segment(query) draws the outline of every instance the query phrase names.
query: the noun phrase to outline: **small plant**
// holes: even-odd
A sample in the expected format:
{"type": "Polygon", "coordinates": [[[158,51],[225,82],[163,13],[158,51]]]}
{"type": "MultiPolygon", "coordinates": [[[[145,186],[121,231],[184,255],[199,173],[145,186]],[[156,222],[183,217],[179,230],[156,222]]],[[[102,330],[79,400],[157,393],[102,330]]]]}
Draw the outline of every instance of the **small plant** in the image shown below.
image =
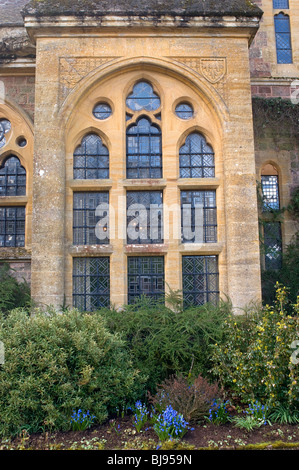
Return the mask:
{"type": "Polygon", "coordinates": [[[212,423],[217,425],[224,424],[229,421],[230,417],[228,411],[227,406],[229,403],[228,401],[224,402],[217,402],[217,400],[214,400],[209,410],[209,415],[208,420],[212,423]]]}
{"type": "Polygon", "coordinates": [[[299,423],[299,410],[295,409],[295,410],[281,404],[279,404],[270,414],[269,419],[274,422],[277,422],[281,424],[295,424],[299,423]]]}
{"type": "Polygon", "coordinates": [[[73,431],[84,431],[90,427],[93,424],[95,416],[90,415],[90,414],[89,410],[85,413],[84,414],[80,408],[77,412],[73,410],[73,414],[71,417],[71,427],[73,431]]]}
{"type": "Polygon", "coordinates": [[[237,416],[231,419],[235,426],[241,429],[246,429],[244,430],[250,431],[263,425],[263,424],[262,420],[252,415],[246,415],[242,416],[237,416]]]}
{"type": "Polygon", "coordinates": [[[134,419],[133,423],[138,433],[139,432],[140,432],[148,420],[149,413],[147,409],[146,405],[142,404],[140,400],[135,403],[135,410],[134,419]]]}
{"type": "Polygon", "coordinates": [[[188,422],[185,421],[184,417],[175,410],[169,405],[163,412],[156,417],[155,422],[153,428],[158,437],[160,441],[165,441],[172,438],[179,439],[183,437],[189,429],[188,422]]]}
{"type": "Polygon", "coordinates": [[[261,421],[261,423],[266,425],[267,423],[267,418],[266,418],[268,411],[268,407],[267,405],[263,405],[258,401],[253,402],[255,403],[250,403],[248,407],[248,410],[246,410],[246,414],[250,415],[256,419],[261,421]]]}

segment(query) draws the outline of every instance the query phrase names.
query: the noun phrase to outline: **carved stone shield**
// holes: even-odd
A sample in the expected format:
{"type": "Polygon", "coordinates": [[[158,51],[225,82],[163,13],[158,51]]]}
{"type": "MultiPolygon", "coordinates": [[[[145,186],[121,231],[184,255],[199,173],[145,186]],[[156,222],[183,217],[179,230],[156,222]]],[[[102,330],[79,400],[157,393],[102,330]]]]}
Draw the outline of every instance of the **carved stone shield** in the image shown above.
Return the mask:
{"type": "Polygon", "coordinates": [[[226,59],[224,58],[201,58],[200,61],[200,67],[202,75],[211,83],[216,83],[222,79],[226,73],[226,59]]]}

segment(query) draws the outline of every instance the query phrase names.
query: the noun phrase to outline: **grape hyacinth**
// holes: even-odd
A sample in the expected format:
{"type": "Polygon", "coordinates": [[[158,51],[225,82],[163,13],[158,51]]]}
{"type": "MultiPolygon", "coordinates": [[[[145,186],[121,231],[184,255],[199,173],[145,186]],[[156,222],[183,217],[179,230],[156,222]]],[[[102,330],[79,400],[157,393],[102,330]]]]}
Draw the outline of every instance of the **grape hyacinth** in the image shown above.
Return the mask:
{"type": "Polygon", "coordinates": [[[80,408],[77,412],[73,409],[73,414],[71,417],[71,426],[73,431],[83,431],[90,427],[93,423],[95,416],[90,415],[89,409],[86,413],[83,413],[81,409],[80,408]]]}
{"type": "Polygon", "coordinates": [[[182,438],[188,430],[194,428],[189,428],[188,423],[184,418],[182,414],[180,414],[169,405],[162,413],[158,415],[155,421],[153,428],[160,440],[160,441],[164,441],[168,439],[177,438],[182,438]]]}

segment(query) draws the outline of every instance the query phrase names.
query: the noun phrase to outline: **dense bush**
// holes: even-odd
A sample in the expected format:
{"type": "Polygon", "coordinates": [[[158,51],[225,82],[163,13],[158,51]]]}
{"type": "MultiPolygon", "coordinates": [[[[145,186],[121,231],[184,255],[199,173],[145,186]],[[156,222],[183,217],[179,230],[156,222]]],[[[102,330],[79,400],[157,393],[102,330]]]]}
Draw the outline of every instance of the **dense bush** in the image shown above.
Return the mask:
{"type": "Polygon", "coordinates": [[[179,303],[173,310],[161,303],[154,303],[147,299],[143,299],[134,305],[125,306],[121,312],[113,309],[101,311],[107,326],[111,332],[121,334],[131,352],[134,366],[148,377],[144,387],[144,394],[148,389],[151,393],[155,392],[156,386],[164,380],[174,374],[186,374],[191,373],[194,378],[199,374],[205,375],[211,365],[208,350],[208,345],[219,340],[223,331],[222,326],[225,318],[227,318],[230,307],[228,303],[221,303],[216,307],[207,304],[200,307],[189,308],[185,310],[179,308],[179,303]]]}
{"type": "Polygon", "coordinates": [[[299,399],[299,374],[298,365],[292,361],[292,343],[298,340],[299,318],[298,320],[299,304],[293,305],[293,315],[289,315],[284,308],[288,305],[286,289],[277,285],[276,304],[272,307],[268,306],[239,318],[232,315],[224,324],[225,334],[222,342],[212,346],[213,373],[227,391],[242,401],[248,403],[255,399],[272,407],[276,407],[282,404],[290,409],[298,409],[299,399]]]}
{"type": "Polygon", "coordinates": [[[138,374],[133,368],[128,354],[121,339],[107,331],[99,314],[82,314],[74,310],[58,314],[54,312],[41,313],[37,311],[32,317],[23,311],[17,310],[10,313],[6,318],[2,318],[0,329],[0,339],[5,345],[5,362],[0,368],[0,434],[5,435],[13,435],[25,428],[31,433],[46,429],[54,430],[58,429],[65,430],[70,428],[70,421],[73,410],[80,409],[84,412],[90,411],[96,422],[102,422],[111,410],[122,407],[124,398],[135,400],[134,391],[139,379],[138,374]]]}
{"type": "Polygon", "coordinates": [[[206,418],[212,403],[221,396],[221,392],[219,389],[217,384],[210,384],[207,379],[200,376],[191,381],[182,376],[172,376],[157,387],[157,393],[154,395],[149,394],[149,401],[155,410],[161,413],[164,410],[170,405],[179,413],[183,415],[186,420],[191,423],[200,421],[206,418]]]}
{"type": "Polygon", "coordinates": [[[30,304],[30,287],[26,281],[19,282],[13,275],[9,266],[6,262],[5,264],[0,265],[0,312],[5,313],[13,309],[21,307],[25,307],[30,304]]]}

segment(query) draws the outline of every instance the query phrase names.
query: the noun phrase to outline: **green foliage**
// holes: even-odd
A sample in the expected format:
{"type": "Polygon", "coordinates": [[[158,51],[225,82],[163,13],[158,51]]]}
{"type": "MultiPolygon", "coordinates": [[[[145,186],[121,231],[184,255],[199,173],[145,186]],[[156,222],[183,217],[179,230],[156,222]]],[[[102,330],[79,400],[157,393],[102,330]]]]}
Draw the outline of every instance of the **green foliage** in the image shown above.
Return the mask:
{"type": "Polygon", "coordinates": [[[5,363],[0,368],[0,435],[15,435],[25,428],[29,432],[36,432],[42,430],[66,430],[70,428],[70,418],[74,409],[89,410],[95,417],[95,421],[99,423],[106,419],[111,409],[121,408],[125,398],[135,400],[135,386],[140,377],[132,365],[127,351],[118,335],[111,334],[104,326],[102,317],[98,314],[81,314],[75,310],[67,311],[61,314],[50,311],[44,313],[37,311],[31,316],[19,309],[10,313],[6,318],[2,318],[0,329],[0,339],[5,345],[5,363]]]}
{"type": "Polygon", "coordinates": [[[299,323],[298,315],[299,304],[293,305],[293,315],[289,315],[284,308],[287,303],[287,289],[277,285],[276,302],[273,307],[267,306],[246,315],[238,317],[232,315],[224,324],[225,333],[223,341],[211,347],[212,351],[213,373],[225,389],[234,397],[245,403],[249,403],[253,400],[258,400],[262,403],[266,403],[270,406],[276,406],[280,403],[290,407],[298,405],[299,395],[299,376],[298,365],[293,363],[291,357],[292,353],[291,346],[292,342],[298,339],[299,323]]]}
{"type": "Polygon", "coordinates": [[[247,431],[251,431],[262,426],[264,424],[263,421],[255,416],[251,415],[244,415],[242,416],[236,416],[231,419],[235,426],[241,429],[245,429],[247,431]]]}
{"type": "Polygon", "coordinates": [[[12,271],[7,263],[3,263],[5,264],[0,265],[0,313],[6,313],[13,309],[21,307],[26,307],[30,305],[30,288],[26,281],[18,282],[14,276],[12,275],[12,271]]]}
{"type": "Polygon", "coordinates": [[[298,424],[299,422],[299,410],[297,409],[291,409],[287,406],[281,404],[277,404],[279,405],[275,407],[270,414],[269,418],[271,422],[277,422],[284,425],[289,424],[298,424]]]}
{"type": "Polygon", "coordinates": [[[172,375],[181,373],[186,375],[190,372],[194,377],[207,371],[210,365],[209,360],[208,345],[218,340],[223,331],[222,326],[224,320],[227,316],[230,306],[223,303],[216,307],[208,305],[181,310],[180,308],[170,309],[161,303],[153,302],[147,298],[143,298],[136,304],[125,306],[121,312],[114,309],[108,309],[100,311],[108,328],[112,333],[118,332],[125,341],[132,355],[134,367],[140,370],[148,378],[143,388],[144,395],[148,390],[155,393],[156,385],[172,375]]]}

